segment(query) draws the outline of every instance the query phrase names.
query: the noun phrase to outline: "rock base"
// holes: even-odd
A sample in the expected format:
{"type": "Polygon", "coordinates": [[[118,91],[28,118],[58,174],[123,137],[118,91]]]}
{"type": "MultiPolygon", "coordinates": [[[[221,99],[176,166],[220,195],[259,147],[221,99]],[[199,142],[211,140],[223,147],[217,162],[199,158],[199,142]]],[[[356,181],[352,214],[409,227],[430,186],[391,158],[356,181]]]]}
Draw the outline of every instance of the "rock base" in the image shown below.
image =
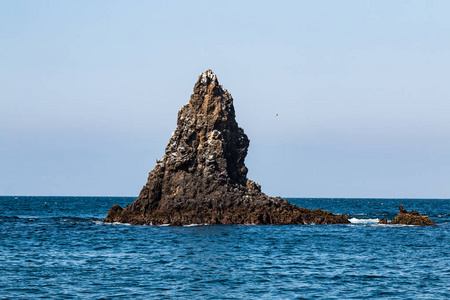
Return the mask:
{"type": "Polygon", "coordinates": [[[263,200],[250,200],[246,199],[227,201],[209,200],[209,199],[185,201],[182,205],[176,206],[166,209],[160,209],[147,214],[137,213],[130,206],[123,209],[118,205],[113,206],[108,212],[105,222],[115,222],[128,223],[136,225],[159,225],[168,224],[172,226],[178,226],[194,224],[211,225],[225,224],[270,225],[295,225],[330,224],[343,224],[350,223],[346,215],[335,215],[330,212],[318,209],[311,210],[295,206],[283,198],[270,198],[263,200]]]}

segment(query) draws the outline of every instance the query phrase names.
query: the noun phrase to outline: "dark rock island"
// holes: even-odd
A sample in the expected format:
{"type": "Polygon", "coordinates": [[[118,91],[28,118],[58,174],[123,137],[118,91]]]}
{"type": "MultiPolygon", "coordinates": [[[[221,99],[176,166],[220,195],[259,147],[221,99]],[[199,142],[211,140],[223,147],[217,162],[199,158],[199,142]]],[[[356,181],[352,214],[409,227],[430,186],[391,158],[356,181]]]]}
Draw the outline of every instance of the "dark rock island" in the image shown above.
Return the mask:
{"type": "Polygon", "coordinates": [[[236,122],[233,100],[229,92],[220,85],[215,74],[210,69],[200,75],[189,102],[178,113],[177,127],[169,141],[162,159],[158,160],[155,167],[149,174],[148,181],[133,204],[123,208],[115,204],[108,212],[105,222],[117,222],[146,225],[154,225],[169,224],[174,226],[193,224],[325,224],[350,223],[345,215],[337,215],[319,209],[311,210],[295,206],[285,199],[270,197],[261,192],[261,186],[247,178],[247,169],[244,163],[250,141],[236,122]]]}
{"type": "Polygon", "coordinates": [[[379,224],[397,224],[408,225],[425,226],[436,225],[429,217],[421,215],[417,211],[413,211],[415,210],[409,212],[404,209],[402,204],[399,207],[399,213],[395,218],[395,219],[390,222],[388,222],[386,218],[381,219],[378,223],[379,224]]]}

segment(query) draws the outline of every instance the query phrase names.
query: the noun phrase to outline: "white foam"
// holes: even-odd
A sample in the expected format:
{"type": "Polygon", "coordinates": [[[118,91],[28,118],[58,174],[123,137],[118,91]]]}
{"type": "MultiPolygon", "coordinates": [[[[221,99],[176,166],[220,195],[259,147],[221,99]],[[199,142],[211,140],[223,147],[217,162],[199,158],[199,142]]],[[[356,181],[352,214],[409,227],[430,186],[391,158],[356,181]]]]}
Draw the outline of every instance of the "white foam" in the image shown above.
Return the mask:
{"type": "Polygon", "coordinates": [[[389,227],[416,227],[419,225],[414,225],[398,224],[376,224],[376,226],[389,227]]]}
{"type": "Polygon", "coordinates": [[[206,224],[198,224],[192,223],[194,224],[183,225],[183,227],[192,227],[201,226],[205,226],[209,224],[204,223],[206,224]]]}
{"type": "Polygon", "coordinates": [[[380,220],[378,218],[370,219],[364,219],[352,218],[348,220],[353,224],[371,224],[378,223],[380,220]]]}
{"type": "Polygon", "coordinates": [[[117,225],[124,225],[128,226],[132,224],[126,223],[114,222],[110,223],[112,222],[95,221],[94,222],[93,220],[93,224],[98,225],[112,226],[117,225]]]}
{"type": "Polygon", "coordinates": [[[112,224],[114,225],[118,225],[131,226],[131,224],[129,223],[113,222],[112,224]]]}

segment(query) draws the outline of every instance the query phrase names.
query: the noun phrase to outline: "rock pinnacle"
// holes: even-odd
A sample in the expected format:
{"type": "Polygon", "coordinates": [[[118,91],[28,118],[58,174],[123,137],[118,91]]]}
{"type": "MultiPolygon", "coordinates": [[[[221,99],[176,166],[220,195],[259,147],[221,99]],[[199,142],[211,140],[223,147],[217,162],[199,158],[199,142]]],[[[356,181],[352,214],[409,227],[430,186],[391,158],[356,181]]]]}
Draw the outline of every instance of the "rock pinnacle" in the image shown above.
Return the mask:
{"type": "Polygon", "coordinates": [[[135,224],[151,224],[156,225],[165,224],[176,225],[199,224],[297,224],[348,223],[347,217],[320,210],[310,210],[298,207],[281,198],[272,198],[262,193],[259,185],[247,178],[247,168],[244,163],[250,140],[236,121],[232,95],[219,84],[217,77],[211,70],[201,73],[195,85],[189,103],[182,107],[178,114],[177,127],[167,145],[164,156],[156,161],[156,165],[149,175],[147,182],[132,205],[125,208],[115,205],[108,212],[105,222],[119,222],[135,224]]]}

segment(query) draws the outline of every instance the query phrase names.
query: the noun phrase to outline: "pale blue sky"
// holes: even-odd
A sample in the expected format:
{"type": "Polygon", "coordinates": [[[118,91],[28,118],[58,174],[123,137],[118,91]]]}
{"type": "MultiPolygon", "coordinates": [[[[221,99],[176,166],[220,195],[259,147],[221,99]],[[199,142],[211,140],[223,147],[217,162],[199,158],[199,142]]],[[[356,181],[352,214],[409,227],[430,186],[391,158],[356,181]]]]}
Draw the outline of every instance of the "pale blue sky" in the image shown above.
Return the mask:
{"type": "Polygon", "coordinates": [[[156,160],[162,156],[171,133],[176,127],[177,112],[188,100],[199,73],[211,68],[234,98],[238,123],[251,139],[247,162],[249,177],[262,185],[263,191],[273,196],[296,197],[383,197],[450,198],[450,20],[450,1],[78,1],[72,1],[0,1],[0,195],[114,195],[137,196],[156,160]]]}

